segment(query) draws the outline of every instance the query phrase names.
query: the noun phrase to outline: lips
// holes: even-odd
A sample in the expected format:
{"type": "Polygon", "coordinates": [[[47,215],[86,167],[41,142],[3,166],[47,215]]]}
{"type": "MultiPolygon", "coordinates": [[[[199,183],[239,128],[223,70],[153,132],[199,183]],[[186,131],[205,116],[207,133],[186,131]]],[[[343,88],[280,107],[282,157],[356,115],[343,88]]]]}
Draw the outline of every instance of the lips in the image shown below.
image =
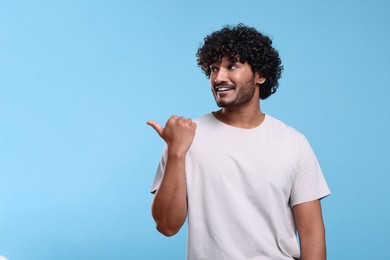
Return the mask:
{"type": "Polygon", "coordinates": [[[214,87],[215,91],[219,93],[224,92],[226,92],[231,90],[235,88],[234,86],[223,84],[225,85],[218,85],[214,87]]]}

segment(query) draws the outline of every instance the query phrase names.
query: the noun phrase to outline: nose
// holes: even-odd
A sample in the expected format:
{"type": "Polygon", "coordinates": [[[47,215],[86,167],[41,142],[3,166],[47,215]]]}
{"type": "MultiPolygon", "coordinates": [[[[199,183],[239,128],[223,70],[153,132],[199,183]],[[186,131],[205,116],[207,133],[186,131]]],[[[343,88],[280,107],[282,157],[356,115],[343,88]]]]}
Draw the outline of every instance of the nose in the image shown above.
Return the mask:
{"type": "Polygon", "coordinates": [[[214,79],[213,78],[214,83],[218,83],[216,84],[223,82],[228,82],[227,72],[224,68],[220,68],[219,70],[213,73],[214,79]]]}

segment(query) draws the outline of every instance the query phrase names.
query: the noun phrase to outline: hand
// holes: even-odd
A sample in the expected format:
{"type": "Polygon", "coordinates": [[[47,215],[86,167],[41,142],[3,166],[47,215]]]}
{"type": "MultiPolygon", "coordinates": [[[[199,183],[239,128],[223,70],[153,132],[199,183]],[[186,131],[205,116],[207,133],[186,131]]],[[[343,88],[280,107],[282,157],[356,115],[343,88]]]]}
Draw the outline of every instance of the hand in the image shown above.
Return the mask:
{"type": "Polygon", "coordinates": [[[191,145],[195,135],[196,127],[196,123],[190,119],[186,119],[180,115],[180,117],[176,116],[171,116],[168,120],[164,128],[156,122],[151,120],[147,121],[147,124],[153,127],[160,136],[167,144],[169,149],[177,154],[181,154],[186,153],[191,145]]]}

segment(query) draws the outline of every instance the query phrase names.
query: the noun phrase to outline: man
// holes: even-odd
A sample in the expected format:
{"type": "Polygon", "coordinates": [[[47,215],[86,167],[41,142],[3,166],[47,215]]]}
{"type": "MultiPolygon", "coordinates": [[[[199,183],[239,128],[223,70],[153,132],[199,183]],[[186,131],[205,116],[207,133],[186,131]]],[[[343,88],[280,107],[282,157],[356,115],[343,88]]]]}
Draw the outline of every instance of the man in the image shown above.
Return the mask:
{"type": "Polygon", "coordinates": [[[193,121],[183,117],[171,116],[164,127],[153,121],[147,121],[167,144],[157,171],[151,190],[155,193],[152,205],[152,214],[158,230],[166,236],[171,236],[178,232],[188,216],[188,228],[187,259],[273,259],[304,259],[309,260],[326,259],[325,233],[321,210],[320,199],[330,194],[329,190],[313,151],[304,136],[289,126],[261,111],[259,99],[265,99],[276,91],[282,70],[282,66],[278,53],[272,46],[272,41],[255,29],[241,24],[234,27],[226,27],[207,36],[197,53],[198,64],[210,80],[211,89],[217,104],[221,109],[193,121]],[[298,230],[299,244],[296,236],[298,230]]]}

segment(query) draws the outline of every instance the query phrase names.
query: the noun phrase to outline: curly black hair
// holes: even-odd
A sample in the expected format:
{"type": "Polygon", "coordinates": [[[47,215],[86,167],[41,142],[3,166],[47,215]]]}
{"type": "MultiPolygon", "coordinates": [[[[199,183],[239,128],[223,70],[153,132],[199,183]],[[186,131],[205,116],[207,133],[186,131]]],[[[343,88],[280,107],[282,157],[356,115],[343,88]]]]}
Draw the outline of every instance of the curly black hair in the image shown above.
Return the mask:
{"type": "Polygon", "coordinates": [[[246,26],[241,23],[235,26],[225,26],[220,30],[212,33],[204,38],[204,44],[198,50],[196,54],[198,65],[209,79],[211,71],[210,65],[216,62],[220,62],[223,57],[228,57],[230,61],[243,63],[247,62],[251,66],[253,73],[257,72],[267,80],[260,86],[260,99],[265,99],[276,92],[283,68],[278,52],[273,48],[271,39],[259,32],[254,28],[246,26]]]}

